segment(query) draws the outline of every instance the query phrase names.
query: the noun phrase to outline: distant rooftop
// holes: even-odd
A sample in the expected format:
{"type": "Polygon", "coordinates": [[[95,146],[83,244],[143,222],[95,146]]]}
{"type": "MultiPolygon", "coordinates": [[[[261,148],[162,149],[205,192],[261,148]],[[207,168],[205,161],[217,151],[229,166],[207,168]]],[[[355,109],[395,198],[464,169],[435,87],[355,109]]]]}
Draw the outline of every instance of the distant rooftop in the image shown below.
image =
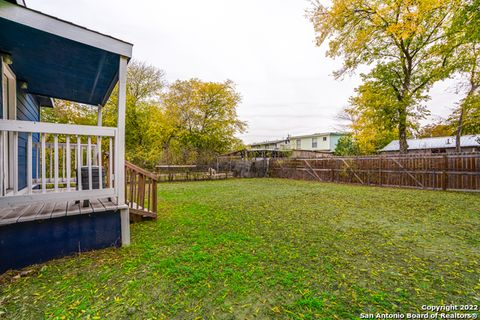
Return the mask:
{"type": "Polygon", "coordinates": [[[336,132],[320,132],[322,133],[317,133],[302,135],[292,136],[290,137],[294,139],[297,138],[305,138],[314,137],[330,135],[345,135],[348,133],[336,132]]]}
{"type": "Polygon", "coordinates": [[[255,143],[249,144],[252,145],[258,145],[273,144],[277,143],[284,142],[288,139],[287,138],[283,139],[271,140],[255,143]]]}
{"type": "MultiPolygon", "coordinates": [[[[325,132],[321,133],[316,133],[305,135],[290,136],[289,139],[298,139],[305,138],[322,136],[333,135],[344,135],[347,133],[335,132],[325,132]]],[[[286,141],[289,138],[286,138],[282,139],[272,140],[255,143],[249,145],[253,146],[278,143],[286,141]]]]}
{"type": "MultiPolygon", "coordinates": [[[[451,136],[449,137],[437,137],[431,138],[411,139],[407,139],[408,150],[432,149],[455,148],[456,144],[456,137],[451,136]]],[[[461,137],[460,141],[461,143],[461,147],[480,147],[480,135],[466,135],[461,137]]],[[[394,140],[380,151],[399,151],[399,140],[394,140]]]]}

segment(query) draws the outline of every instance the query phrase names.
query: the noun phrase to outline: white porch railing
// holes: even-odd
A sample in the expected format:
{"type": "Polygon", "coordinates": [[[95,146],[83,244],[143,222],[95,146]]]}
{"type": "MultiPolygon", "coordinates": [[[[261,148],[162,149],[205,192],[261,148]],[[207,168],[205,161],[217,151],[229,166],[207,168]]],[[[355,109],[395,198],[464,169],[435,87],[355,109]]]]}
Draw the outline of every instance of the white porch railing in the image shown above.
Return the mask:
{"type": "MultiPolygon", "coordinates": [[[[63,142],[58,142],[58,150],[59,164],[58,181],[60,185],[67,184],[67,147],[70,151],[70,168],[74,167],[76,171],[77,168],[71,164],[73,163],[77,163],[75,158],[78,154],[78,143],[76,143],[77,136],[74,137],[64,138],[69,140],[69,143],[63,142]]],[[[46,166],[46,184],[54,184],[54,164],[55,142],[45,142],[46,166]]],[[[36,162],[33,169],[36,173],[40,173],[42,148],[42,142],[33,142],[34,158],[36,162]]],[[[99,160],[98,146],[95,140],[90,143],[91,152],[93,152],[92,161],[92,165],[96,167],[99,163],[99,161],[105,162],[103,159],[99,160]]],[[[86,166],[87,164],[88,144],[80,143],[81,167],[86,166]]],[[[42,177],[38,174],[33,179],[33,184],[42,184],[42,177]]],[[[70,171],[70,184],[77,184],[77,179],[76,175],[72,176],[72,171],[70,171]]],[[[102,154],[108,157],[109,153],[102,154]]],[[[101,173],[105,173],[104,169],[101,173]]]]}
{"type": "Polygon", "coordinates": [[[61,201],[82,200],[95,197],[114,197],[118,193],[114,182],[115,168],[115,162],[114,142],[117,137],[117,129],[108,127],[73,125],[10,120],[0,120],[0,207],[11,206],[37,201],[61,201]],[[25,154],[19,154],[19,133],[26,133],[25,154]],[[26,186],[19,185],[19,163],[23,164],[22,175],[26,175],[26,186]]]}

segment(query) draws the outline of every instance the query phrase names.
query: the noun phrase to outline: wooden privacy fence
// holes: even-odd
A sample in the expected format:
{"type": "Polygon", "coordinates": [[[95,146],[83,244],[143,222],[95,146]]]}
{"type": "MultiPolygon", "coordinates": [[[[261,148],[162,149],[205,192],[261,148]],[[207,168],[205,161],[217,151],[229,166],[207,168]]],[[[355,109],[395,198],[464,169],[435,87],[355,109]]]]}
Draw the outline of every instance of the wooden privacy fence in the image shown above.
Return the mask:
{"type": "Polygon", "coordinates": [[[367,185],[442,190],[480,191],[480,153],[472,153],[470,154],[418,155],[401,155],[354,157],[335,157],[316,159],[292,159],[286,160],[274,159],[270,160],[269,176],[274,177],[312,180],[327,182],[349,183],[367,185]]]}
{"type": "Polygon", "coordinates": [[[133,164],[127,161],[125,163],[125,190],[126,200],[132,214],[142,217],[157,218],[157,186],[158,180],[156,175],[133,164]]]}

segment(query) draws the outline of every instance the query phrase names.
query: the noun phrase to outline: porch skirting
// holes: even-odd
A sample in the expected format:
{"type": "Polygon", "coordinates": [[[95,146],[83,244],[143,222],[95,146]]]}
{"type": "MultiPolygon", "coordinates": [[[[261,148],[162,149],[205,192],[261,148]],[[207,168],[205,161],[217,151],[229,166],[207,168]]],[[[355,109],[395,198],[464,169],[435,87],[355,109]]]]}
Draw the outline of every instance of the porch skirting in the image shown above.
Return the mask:
{"type": "Polygon", "coordinates": [[[0,274],[10,269],[19,269],[30,265],[81,252],[110,247],[120,247],[122,243],[121,238],[121,219],[120,208],[115,210],[58,217],[49,219],[28,221],[0,226],[0,274]]]}

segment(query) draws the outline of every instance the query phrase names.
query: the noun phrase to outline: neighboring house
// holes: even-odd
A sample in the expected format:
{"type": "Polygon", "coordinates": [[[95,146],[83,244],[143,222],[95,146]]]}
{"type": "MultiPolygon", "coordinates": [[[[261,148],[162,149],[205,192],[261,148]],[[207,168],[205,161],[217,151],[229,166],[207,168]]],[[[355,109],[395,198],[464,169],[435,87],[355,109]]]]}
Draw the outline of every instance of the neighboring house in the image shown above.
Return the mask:
{"type": "MultiPolygon", "coordinates": [[[[456,153],[456,137],[432,137],[434,138],[407,139],[408,149],[409,153],[456,153]]],[[[461,143],[461,152],[480,152],[480,135],[467,135],[461,137],[460,141],[461,143]]],[[[381,150],[379,151],[382,153],[399,153],[399,140],[394,140],[381,150]]]]}
{"type": "Polygon", "coordinates": [[[288,137],[287,139],[277,140],[267,141],[260,143],[251,144],[250,147],[251,150],[284,150],[288,149],[288,143],[289,145],[288,137]]]}
{"type": "Polygon", "coordinates": [[[0,273],[11,268],[17,268],[75,252],[111,246],[128,245],[130,241],[129,226],[129,212],[125,199],[125,122],[126,68],[132,52],[131,44],[76,25],[25,7],[24,1],[0,0],[0,71],[1,75],[0,112],[0,273]],[[98,126],[71,125],[40,122],[40,107],[52,107],[51,98],[65,99],[98,108],[99,119],[98,126]],[[118,83],[118,124],[116,128],[101,126],[101,106],[105,105],[112,91],[118,83]]]}
{"type": "Polygon", "coordinates": [[[314,151],[332,153],[335,149],[339,139],[346,133],[330,132],[325,133],[316,133],[309,135],[291,136],[286,139],[280,140],[268,141],[260,143],[251,144],[250,147],[253,150],[259,149],[274,150],[297,150],[314,151]]]}
{"type": "Polygon", "coordinates": [[[238,159],[247,160],[253,159],[280,158],[294,158],[298,159],[300,158],[307,159],[318,158],[331,157],[331,153],[321,152],[323,151],[301,150],[286,150],[258,149],[242,149],[219,156],[217,159],[221,161],[229,161],[234,159],[238,159]]]}
{"type": "Polygon", "coordinates": [[[297,150],[305,150],[320,151],[332,153],[334,152],[339,139],[347,134],[343,133],[335,132],[328,132],[326,133],[317,133],[309,135],[295,136],[291,137],[290,142],[290,149],[297,150]]]}

